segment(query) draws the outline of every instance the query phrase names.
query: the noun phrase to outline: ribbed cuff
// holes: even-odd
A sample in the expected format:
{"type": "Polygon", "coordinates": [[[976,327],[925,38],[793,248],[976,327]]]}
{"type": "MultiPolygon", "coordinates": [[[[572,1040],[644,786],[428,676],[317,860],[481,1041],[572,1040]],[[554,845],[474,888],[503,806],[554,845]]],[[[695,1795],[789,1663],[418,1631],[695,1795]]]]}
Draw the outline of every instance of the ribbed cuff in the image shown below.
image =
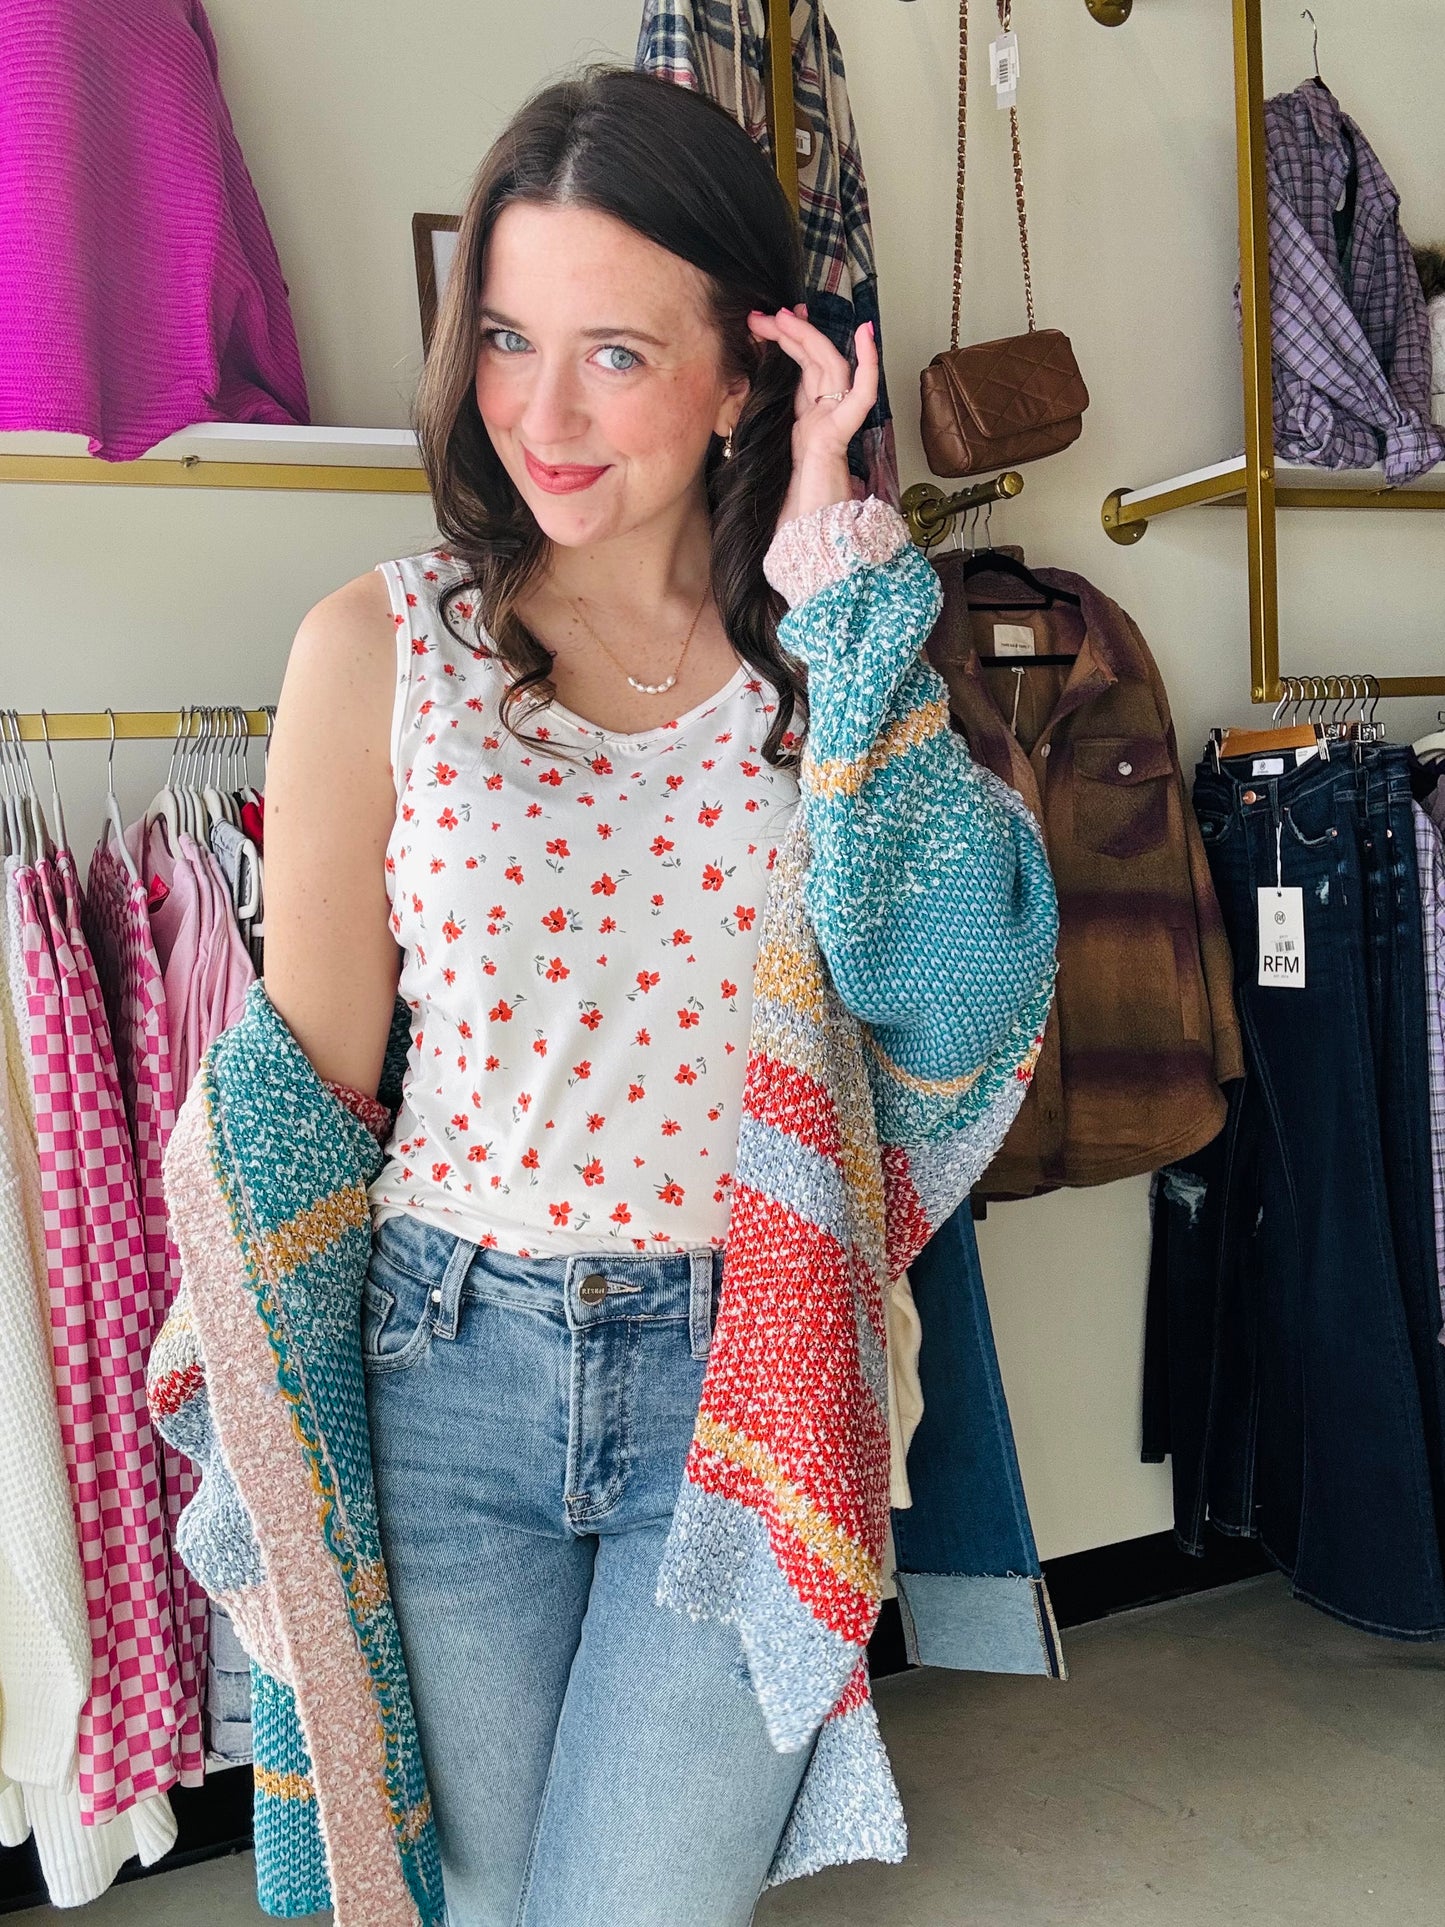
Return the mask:
{"type": "Polygon", "coordinates": [[[377,1099],[344,1084],[330,1080],[323,1080],[326,1089],[346,1107],[384,1148],[394,1120],[392,1110],[377,1099]]]}
{"type": "Polygon", "coordinates": [[[861,567],[885,562],[910,538],[904,517],[883,499],[871,494],[864,498],[830,503],[784,523],[776,531],[763,560],[764,576],[792,607],[830,583],[861,567]]]}

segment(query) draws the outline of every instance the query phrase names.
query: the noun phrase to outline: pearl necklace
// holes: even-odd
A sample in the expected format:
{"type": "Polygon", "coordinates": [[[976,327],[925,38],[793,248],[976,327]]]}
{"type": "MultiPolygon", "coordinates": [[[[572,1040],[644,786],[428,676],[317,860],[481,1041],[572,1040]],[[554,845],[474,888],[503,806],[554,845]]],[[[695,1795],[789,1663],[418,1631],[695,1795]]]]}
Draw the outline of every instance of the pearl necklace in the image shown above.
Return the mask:
{"type": "Polygon", "coordinates": [[[674,687],[698,622],[708,598],[710,585],[705,589],[673,671],[664,682],[653,685],[638,681],[619,661],[587,619],[574,599],[569,597],[579,618],[614,665],[622,671],[631,687],[641,693],[656,694],[664,693],[674,687]]]}

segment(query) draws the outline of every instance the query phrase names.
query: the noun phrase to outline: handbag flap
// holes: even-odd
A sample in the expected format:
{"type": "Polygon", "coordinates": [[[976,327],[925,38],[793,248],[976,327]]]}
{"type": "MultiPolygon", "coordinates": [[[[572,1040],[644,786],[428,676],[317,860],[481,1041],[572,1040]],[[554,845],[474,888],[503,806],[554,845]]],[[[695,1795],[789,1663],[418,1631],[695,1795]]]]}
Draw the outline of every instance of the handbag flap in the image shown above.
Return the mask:
{"type": "Polygon", "coordinates": [[[972,421],[979,435],[991,440],[1042,429],[1081,415],[1090,400],[1067,336],[1052,328],[963,347],[935,358],[944,370],[963,417],[972,421]]]}

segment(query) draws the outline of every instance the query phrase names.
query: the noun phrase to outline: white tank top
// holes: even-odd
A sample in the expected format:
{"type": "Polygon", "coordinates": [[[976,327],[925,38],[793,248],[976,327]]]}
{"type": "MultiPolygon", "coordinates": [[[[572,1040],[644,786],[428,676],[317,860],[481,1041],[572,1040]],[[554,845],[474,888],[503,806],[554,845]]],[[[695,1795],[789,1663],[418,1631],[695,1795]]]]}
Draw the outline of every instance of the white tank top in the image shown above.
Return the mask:
{"type": "MultiPolygon", "coordinates": [[[[559,760],[519,743],[499,721],[508,672],[482,636],[482,655],[451,636],[437,599],[464,571],[445,550],[382,563],[397,629],[398,673],[390,747],[399,807],[385,862],[392,930],[404,954],[399,989],[415,1016],[402,1103],[371,1198],[374,1222],[409,1211],[474,1241],[524,1256],[616,1248],[669,1251],[723,1243],[726,1234],[761,914],[773,858],[798,797],[796,777],[763,761],[759,748],[776,712],[776,689],[742,663],[724,689],[673,722],[629,736],[599,729],[554,703],[522,724],[525,733],[581,752],[586,761],[559,760]]],[[[472,634],[476,614],[464,595],[451,608],[454,626],[472,634]]]]}

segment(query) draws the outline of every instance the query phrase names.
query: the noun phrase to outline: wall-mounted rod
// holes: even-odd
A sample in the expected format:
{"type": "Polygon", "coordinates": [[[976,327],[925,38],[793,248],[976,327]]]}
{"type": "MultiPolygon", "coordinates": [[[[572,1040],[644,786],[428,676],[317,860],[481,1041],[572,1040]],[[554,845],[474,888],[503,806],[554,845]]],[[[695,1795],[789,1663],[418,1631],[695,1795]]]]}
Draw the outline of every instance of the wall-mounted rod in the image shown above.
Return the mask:
{"type": "Polygon", "coordinates": [[[934,483],[922,482],[911,485],[902,495],[901,507],[914,542],[927,550],[943,537],[956,516],[991,503],[1015,497],[1023,491],[1024,479],[1017,471],[1011,470],[948,495],[934,483]]]}

